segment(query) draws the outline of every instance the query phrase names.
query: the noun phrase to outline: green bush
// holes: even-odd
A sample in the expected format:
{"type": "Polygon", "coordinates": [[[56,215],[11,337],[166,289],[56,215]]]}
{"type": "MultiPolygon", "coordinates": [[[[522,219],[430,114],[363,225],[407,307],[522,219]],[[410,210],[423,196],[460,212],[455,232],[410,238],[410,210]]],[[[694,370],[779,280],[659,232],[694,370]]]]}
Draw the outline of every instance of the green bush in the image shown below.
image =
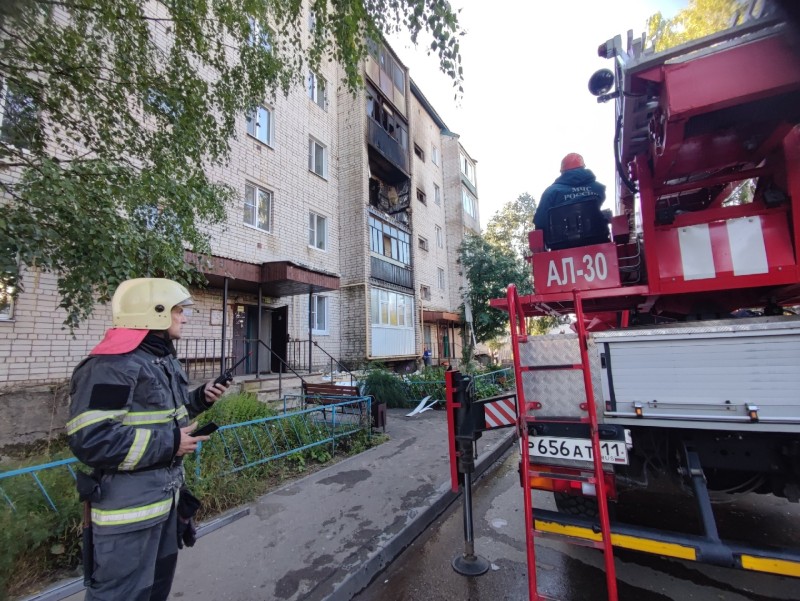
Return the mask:
{"type": "MultiPolygon", "coordinates": [[[[409,399],[419,400],[429,395],[433,399],[442,400],[446,399],[445,368],[441,367],[426,367],[421,372],[409,375],[404,377],[409,399]]],[[[499,395],[504,391],[513,390],[514,386],[513,372],[500,372],[480,366],[474,365],[471,370],[459,370],[464,374],[475,376],[476,399],[479,400],[499,395]],[[485,374],[493,374],[486,377],[480,377],[485,374]]]]}
{"type": "Polygon", "coordinates": [[[364,394],[373,396],[376,403],[386,403],[388,407],[404,407],[408,399],[406,387],[402,379],[395,374],[379,367],[371,369],[367,372],[365,379],[361,382],[364,386],[364,394]]]}
{"type": "Polygon", "coordinates": [[[428,366],[418,373],[407,375],[405,379],[410,399],[419,400],[427,396],[431,396],[431,399],[442,400],[446,399],[445,371],[445,367],[434,367],[428,366]]]}
{"type": "Polygon", "coordinates": [[[199,423],[203,424],[213,421],[219,425],[233,424],[277,415],[279,413],[268,405],[259,401],[255,395],[246,393],[240,393],[226,395],[222,401],[213,405],[210,409],[199,416],[199,423]]]}
{"type": "MultiPolygon", "coordinates": [[[[187,456],[185,463],[187,484],[204,503],[197,519],[201,520],[252,500],[286,479],[332,460],[331,425],[318,421],[317,413],[296,415],[215,433],[208,442],[204,443],[200,452],[200,472],[198,477],[197,469],[198,455],[187,456]],[[322,441],[326,442],[231,473],[224,473],[263,459],[322,441]]],[[[214,421],[220,425],[245,422],[276,416],[276,412],[249,395],[238,395],[219,404],[203,415],[203,422],[214,421]]],[[[369,432],[362,429],[348,436],[336,439],[336,452],[347,453],[351,445],[362,451],[370,445],[369,432]],[[354,443],[350,440],[362,438],[363,442],[354,443]]],[[[337,433],[353,430],[354,425],[337,424],[337,433]]]]}
{"type": "Polygon", "coordinates": [[[503,391],[500,387],[490,379],[482,378],[475,378],[475,387],[476,399],[480,400],[499,395],[503,391]]]}

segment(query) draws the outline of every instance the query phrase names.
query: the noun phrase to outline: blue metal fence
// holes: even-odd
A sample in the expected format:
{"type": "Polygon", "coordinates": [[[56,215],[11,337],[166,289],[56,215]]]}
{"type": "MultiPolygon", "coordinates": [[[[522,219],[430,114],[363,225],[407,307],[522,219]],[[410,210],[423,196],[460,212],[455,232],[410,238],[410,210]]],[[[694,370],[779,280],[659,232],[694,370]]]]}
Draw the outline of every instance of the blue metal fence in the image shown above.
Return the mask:
{"type": "MultiPolygon", "coordinates": [[[[202,472],[218,475],[233,473],[312,448],[330,445],[332,456],[336,451],[337,441],[364,429],[371,435],[371,398],[360,397],[329,405],[317,406],[301,411],[234,424],[221,426],[208,442],[199,444],[196,454],[187,458],[187,464],[199,479],[202,472]]],[[[51,490],[58,479],[69,477],[76,479],[75,471],[80,464],[75,457],[65,459],[0,473],[0,497],[11,511],[17,512],[21,499],[30,505],[32,497],[38,495],[38,501],[51,511],[58,512],[62,499],[57,499],[51,490]]],[[[63,481],[58,489],[64,491],[63,481]]]]}
{"type": "MultiPolygon", "coordinates": [[[[371,434],[371,397],[358,397],[342,402],[315,406],[299,411],[282,415],[222,426],[208,442],[201,444],[194,458],[194,473],[198,478],[209,469],[202,466],[216,460],[215,467],[224,468],[211,473],[220,475],[237,472],[312,448],[330,445],[332,455],[336,450],[337,440],[364,429],[371,434]]],[[[49,481],[69,476],[74,482],[77,459],[73,457],[0,473],[0,497],[12,511],[17,511],[16,496],[30,497],[30,490],[37,491],[43,504],[52,511],[58,512],[57,500],[48,490],[49,481]]],[[[488,380],[506,390],[513,385],[513,370],[507,368],[484,374],[477,375],[476,379],[488,380]]],[[[410,384],[410,395],[418,398],[444,390],[444,381],[418,381],[410,384]]]]}
{"type": "Polygon", "coordinates": [[[477,375],[475,377],[476,380],[488,381],[500,387],[504,390],[508,390],[514,387],[515,383],[515,377],[513,368],[505,368],[495,371],[477,375]]]}
{"type": "Polygon", "coordinates": [[[47,489],[47,482],[43,481],[49,474],[66,469],[74,481],[76,477],[73,465],[79,463],[74,457],[43,464],[22,468],[0,473],[0,494],[10,508],[16,512],[17,506],[12,498],[15,492],[8,493],[6,489],[10,483],[18,490],[20,495],[28,492],[25,487],[26,481],[41,493],[41,497],[49,508],[53,511],[58,512],[56,504],[47,489]]]}
{"type": "Polygon", "coordinates": [[[202,477],[204,463],[214,462],[218,467],[225,465],[225,469],[216,469],[214,475],[223,475],[236,472],[262,464],[311,448],[331,444],[331,454],[335,454],[337,440],[365,429],[369,435],[371,431],[371,397],[354,397],[348,400],[309,408],[289,414],[259,419],[220,427],[207,443],[200,443],[194,458],[194,473],[198,479],[202,477]]]}
{"type": "MultiPolygon", "coordinates": [[[[427,380],[413,379],[406,377],[404,382],[408,391],[409,401],[415,403],[424,397],[429,396],[437,400],[444,401],[446,384],[444,380],[427,380]]],[[[514,388],[514,372],[512,368],[503,368],[503,369],[476,375],[474,380],[495,385],[502,391],[514,388]]]]}

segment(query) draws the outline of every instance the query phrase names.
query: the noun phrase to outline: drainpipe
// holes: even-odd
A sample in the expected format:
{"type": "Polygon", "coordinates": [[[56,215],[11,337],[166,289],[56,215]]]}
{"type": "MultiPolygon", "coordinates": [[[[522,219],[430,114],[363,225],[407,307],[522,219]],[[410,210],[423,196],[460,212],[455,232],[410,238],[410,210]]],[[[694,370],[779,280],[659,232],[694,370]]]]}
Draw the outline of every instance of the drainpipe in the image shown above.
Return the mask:
{"type": "Polygon", "coordinates": [[[259,359],[261,334],[262,330],[262,315],[263,311],[262,294],[262,286],[259,282],[257,293],[258,293],[258,301],[257,330],[255,348],[255,366],[256,378],[260,377],[260,363],[259,359]]]}
{"type": "Polygon", "coordinates": [[[364,302],[365,310],[364,314],[365,326],[365,343],[364,354],[366,359],[369,360],[372,358],[371,349],[372,334],[371,311],[371,289],[366,281],[363,283],[364,289],[364,302]]]}
{"type": "MultiPolygon", "coordinates": [[[[422,343],[422,349],[424,354],[425,344],[426,346],[424,335],[424,308],[422,299],[420,296],[419,305],[420,329],[420,339],[422,343]]],[[[431,364],[432,362],[432,356],[431,358],[431,364]]],[[[423,365],[424,367],[424,360],[423,365]]]]}
{"type": "Polygon", "coordinates": [[[222,332],[220,366],[220,376],[225,372],[225,345],[227,326],[227,317],[228,295],[228,276],[224,277],[223,294],[222,332]]]}
{"type": "Polygon", "coordinates": [[[310,374],[312,371],[312,344],[313,316],[312,309],[313,293],[313,289],[310,288],[309,292],[308,313],[308,338],[309,342],[308,349],[308,370],[310,374]]]}

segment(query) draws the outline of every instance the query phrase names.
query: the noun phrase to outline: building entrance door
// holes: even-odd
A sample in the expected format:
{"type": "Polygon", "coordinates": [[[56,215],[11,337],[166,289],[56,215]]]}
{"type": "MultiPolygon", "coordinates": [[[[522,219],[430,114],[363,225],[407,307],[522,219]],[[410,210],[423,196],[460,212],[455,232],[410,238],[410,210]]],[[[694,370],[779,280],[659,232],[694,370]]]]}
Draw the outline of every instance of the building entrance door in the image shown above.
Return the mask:
{"type": "Polygon", "coordinates": [[[260,329],[259,331],[258,306],[248,306],[248,334],[250,358],[251,367],[248,373],[257,373],[262,374],[271,372],[271,363],[270,354],[266,347],[259,344],[259,340],[264,341],[267,345],[271,345],[272,318],[270,309],[262,308],[260,324],[260,329]]]}
{"type": "MultiPolygon", "coordinates": [[[[232,336],[232,347],[229,354],[229,361],[232,365],[251,351],[249,341],[249,324],[247,306],[239,303],[233,305],[232,336]]],[[[249,358],[235,370],[234,375],[241,375],[251,373],[251,361],[249,358]]]]}
{"type": "Polygon", "coordinates": [[[270,363],[272,372],[285,371],[284,364],[287,360],[288,322],[288,306],[284,306],[271,310],[270,327],[271,325],[271,340],[270,345],[274,353],[270,356],[270,363]]]}

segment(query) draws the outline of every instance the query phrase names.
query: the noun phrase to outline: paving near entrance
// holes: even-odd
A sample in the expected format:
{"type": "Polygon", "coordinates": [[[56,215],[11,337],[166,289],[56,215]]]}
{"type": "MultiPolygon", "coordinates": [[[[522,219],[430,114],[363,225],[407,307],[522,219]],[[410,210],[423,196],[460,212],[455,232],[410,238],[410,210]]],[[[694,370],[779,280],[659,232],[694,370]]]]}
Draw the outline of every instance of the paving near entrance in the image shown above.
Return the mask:
{"type": "MultiPolygon", "coordinates": [[[[195,547],[181,551],[171,599],[187,598],[196,601],[297,601],[348,601],[435,520],[457,496],[450,491],[446,411],[428,411],[414,417],[404,417],[409,410],[389,410],[386,430],[390,441],[272,491],[249,506],[249,514],[201,537],[195,547]]],[[[485,433],[478,443],[478,471],[488,468],[512,443],[511,428],[485,433]]],[[[81,601],[83,592],[66,597],[70,601],[81,601]]]]}

